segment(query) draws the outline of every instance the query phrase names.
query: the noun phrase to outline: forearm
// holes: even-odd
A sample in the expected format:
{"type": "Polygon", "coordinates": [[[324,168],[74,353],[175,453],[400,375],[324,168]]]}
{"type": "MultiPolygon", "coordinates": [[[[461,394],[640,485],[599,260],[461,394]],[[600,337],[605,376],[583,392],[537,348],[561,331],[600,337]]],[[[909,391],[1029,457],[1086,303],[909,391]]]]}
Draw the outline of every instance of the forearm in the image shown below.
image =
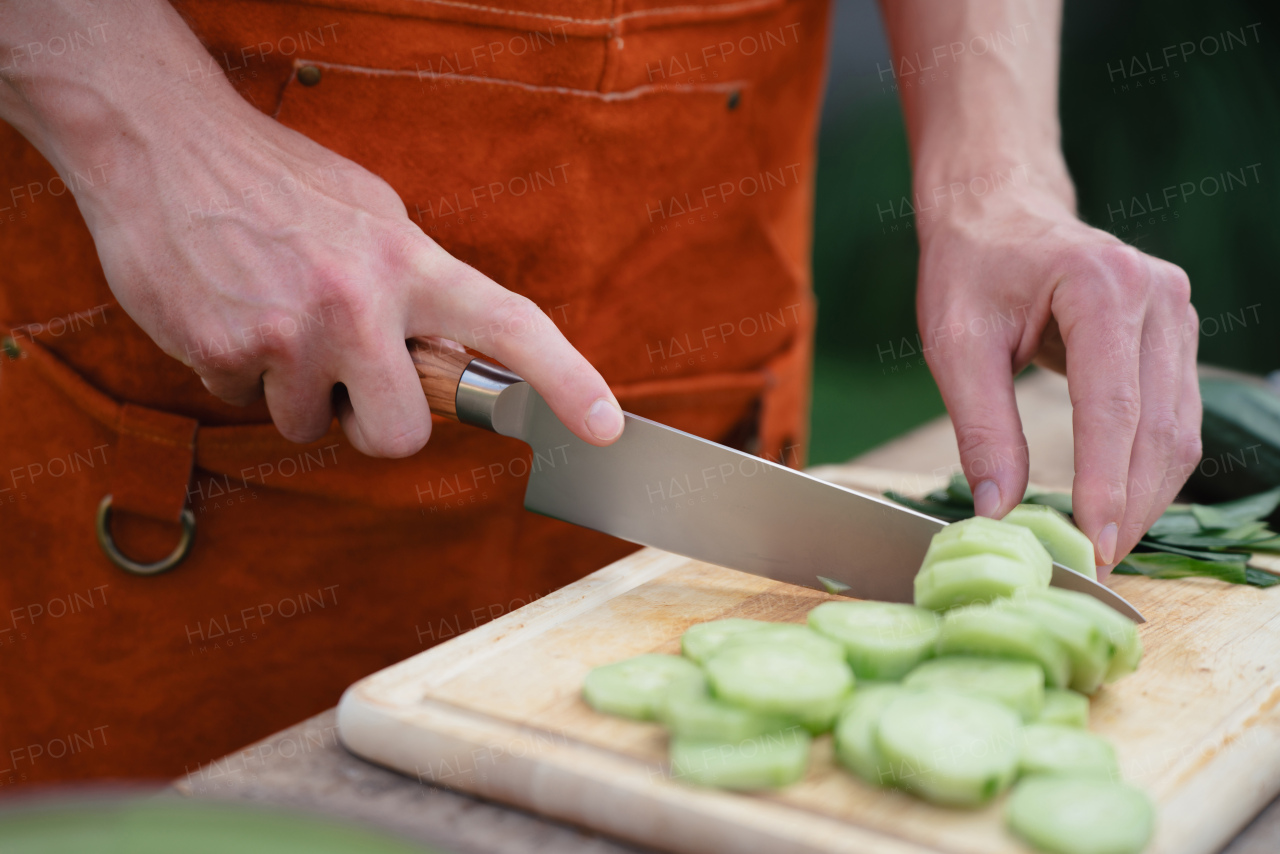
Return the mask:
{"type": "MultiPolygon", "coordinates": [[[[1062,0],[881,0],[890,39],[894,74],[900,93],[912,154],[915,190],[921,206],[953,207],[977,200],[989,186],[1040,186],[1074,210],[1074,191],[1061,155],[1057,92],[1062,0]]],[[[927,233],[928,218],[921,218],[922,237],[927,233]]]]}
{"type": "MultiPolygon", "coordinates": [[[[220,73],[209,75],[210,56],[166,0],[121,0],[100,4],[76,0],[18,0],[0,5],[0,118],[17,128],[67,180],[74,174],[110,176],[116,192],[128,190],[120,185],[146,168],[158,151],[180,145],[183,139],[203,132],[228,111],[251,110],[220,73]]],[[[91,193],[82,192],[98,181],[68,181],[87,218],[94,215],[91,193]]]]}

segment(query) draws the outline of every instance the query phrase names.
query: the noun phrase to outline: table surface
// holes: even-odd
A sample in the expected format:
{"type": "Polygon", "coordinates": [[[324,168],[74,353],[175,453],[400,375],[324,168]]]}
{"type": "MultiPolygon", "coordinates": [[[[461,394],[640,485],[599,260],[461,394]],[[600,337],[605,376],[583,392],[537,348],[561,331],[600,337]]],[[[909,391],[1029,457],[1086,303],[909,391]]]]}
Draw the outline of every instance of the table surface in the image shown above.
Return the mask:
{"type": "MultiPolygon", "coordinates": [[[[529,854],[551,850],[561,854],[632,854],[645,850],[531,814],[420,782],[370,764],[347,752],[338,742],[335,709],[331,709],[213,763],[175,782],[174,789],[186,796],[251,802],[304,810],[335,817],[343,817],[457,854],[529,854]]],[[[1036,372],[1018,381],[1017,394],[1030,456],[1031,481],[1040,485],[1063,487],[1070,483],[1073,475],[1070,408],[1065,381],[1055,374],[1036,372]]],[[[846,465],[920,474],[923,482],[960,470],[950,421],[944,416],[853,460],[846,465]]],[[[1273,854],[1280,849],[1280,801],[1278,797],[1225,849],[1222,854],[1273,854]]],[[[813,470],[838,478],[840,466],[813,470]]]]}

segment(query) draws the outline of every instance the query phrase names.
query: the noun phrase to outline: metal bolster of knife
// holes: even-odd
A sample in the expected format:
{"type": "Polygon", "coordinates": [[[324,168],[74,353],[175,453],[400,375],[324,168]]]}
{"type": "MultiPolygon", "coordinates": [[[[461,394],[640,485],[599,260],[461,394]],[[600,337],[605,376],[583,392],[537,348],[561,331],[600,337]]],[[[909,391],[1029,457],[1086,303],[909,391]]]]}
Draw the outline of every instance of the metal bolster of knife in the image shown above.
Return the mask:
{"type": "Polygon", "coordinates": [[[480,359],[473,359],[464,370],[458,383],[455,400],[457,417],[460,422],[484,428],[503,435],[514,436],[521,432],[530,388],[519,376],[504,368],[480,359]]]}

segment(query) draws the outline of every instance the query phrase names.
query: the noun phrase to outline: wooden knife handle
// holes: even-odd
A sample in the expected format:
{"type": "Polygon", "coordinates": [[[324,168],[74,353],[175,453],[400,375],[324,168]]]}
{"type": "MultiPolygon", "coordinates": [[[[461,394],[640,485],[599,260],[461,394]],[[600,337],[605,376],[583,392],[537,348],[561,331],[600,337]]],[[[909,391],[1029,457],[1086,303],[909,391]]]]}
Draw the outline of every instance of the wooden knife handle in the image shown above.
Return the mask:
{"type": "Polygon", "coordinates": [[[456,396],[461,377],[473,357],[464,351],[447,349],[437,344],[412,338],[408,343],[409,349],[419,376],[421,385],[433,414],[457,420],[456,396]]]}

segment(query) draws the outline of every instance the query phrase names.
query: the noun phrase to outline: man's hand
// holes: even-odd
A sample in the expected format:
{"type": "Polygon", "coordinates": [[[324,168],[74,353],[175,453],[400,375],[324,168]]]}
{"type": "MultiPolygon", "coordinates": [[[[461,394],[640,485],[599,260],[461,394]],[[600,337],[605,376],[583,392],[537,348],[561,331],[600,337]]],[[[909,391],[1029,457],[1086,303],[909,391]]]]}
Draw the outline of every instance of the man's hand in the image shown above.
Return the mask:
{"type": "Polygon", "coordinates": [[[1094,543],[1097,564],[1108,568],[1129,552],[1174,496],[1199,458],[1200,405],[1195,363],[1198,327],[1186,275],[1178,267],[1147,255],[1077,220],[1073,187],[1060,151],[1056,95],[1062,0],[881,0],[892,46],[892,60],[911,142],[921,256],[917,308],[928,360],[953,420],[963,465],[979,514],[1000,517],[1021,499],[1027,482],[1028,461],[1012,386],[1013,375],[1033,361],[1066,374],[1072,401],[1076,475],[1072,497],[1076,522],[1094,543]]]}
{"type": "Polygon", "coordinates": [[[0,89],[0,116],[18,127],[64,175],[97,163],[109,164],[109,180],[77,191],[77,201],[94,238],[108,282],[123,308],[170,355],[193,367],[211,393],[231,403],[246,404],[264,394],[273,420],[285,438],[304,443],[322,436],[334,415],[335,384],[345,385],[337,413],[354,447],[370,455],[396,457],[413,454],[425,444],[432,428],[427,406],[405,340],[428,335],[453,340],[489,354],[528,379],[570,429],[592,444],[608,444],[622,432],[622,411],[604,381],[537,306],[448,255],[408,219],[404,204],[387,182],[251,108],[221,76],[191,83],[181,70],[208,61],[207,53],[164,0],[96,6],[76,0],[25,0],[0,13],[0,47],[39,41],[51,34],[102,25],[107,35],[101,48],[15,67],[0,89]]]}
{"type": "Polygon", "coordinates": [[[1076,475],[1072,496],[1076,522],[1095,543],[1097,563],[1108,567],[1130,550],[1171,501],[1200,457],[1200,402],[1195,364],[1198,320],[1189,302],[1190,284],[1181,268],[1142,253],[1106,233],[1083,225],[1055,195],[1034,189],[1007,189],[985,195],[981,204],[957,208],[950,217],[923,231],[917,305],[927,358],[954,423],[963,468],[973,488],[977,513],[998,518],[1019,502],[1027,486],[1028,460],[1013,388],[1013,376],[1032,362],[1067,375],[1072,403],[1076,475]]]}

